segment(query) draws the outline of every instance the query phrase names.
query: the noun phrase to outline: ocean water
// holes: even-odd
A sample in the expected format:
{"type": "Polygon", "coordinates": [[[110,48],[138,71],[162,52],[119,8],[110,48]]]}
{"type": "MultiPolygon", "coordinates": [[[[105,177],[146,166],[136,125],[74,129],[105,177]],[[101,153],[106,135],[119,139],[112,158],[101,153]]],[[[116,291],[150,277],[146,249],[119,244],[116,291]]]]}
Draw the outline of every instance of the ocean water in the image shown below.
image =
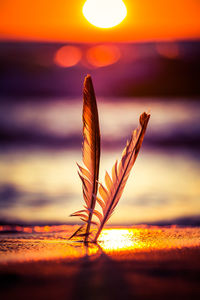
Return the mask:
{"type": "MultiPolygon", "coordinates": [[[[139,115],[144,111],[150,111],[151,117],[143,145],[132,171],[120,201],[109,223],[123,225],[141,223],[178,222],[182,220],[192,220],[200,216],[200,129],[200,102],[189,99],[158,99],[154,101],[150,99],[109,99],[98,99],[102,144],[100,175],[100,181],[104,183],[104,176],[106,169],[109,173],[116,159],[120,159],[122,151],[133,129],[138,126],[139,115]]],[[[26,99],[21,102],[2,98],[0,113],[0,135],[1,139],[0,154],[0,221],[26,223],[78,223],[79,219],[68,217],[71,213],[82,208],[83,204],[81,183],[77,173],[76,161],[81,163],[82,124],[81,120],[82,106],[81,99],[51,99],[47,101],[36,99],[26,99]]]]}

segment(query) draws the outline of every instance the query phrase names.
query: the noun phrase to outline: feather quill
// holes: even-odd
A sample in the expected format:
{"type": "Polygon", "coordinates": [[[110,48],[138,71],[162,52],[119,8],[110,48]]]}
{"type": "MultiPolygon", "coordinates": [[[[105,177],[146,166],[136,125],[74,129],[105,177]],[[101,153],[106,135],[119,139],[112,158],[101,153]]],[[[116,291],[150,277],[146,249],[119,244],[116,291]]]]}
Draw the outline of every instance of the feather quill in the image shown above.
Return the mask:
{"type": "Polygon", "coordinates": [[[115,208],[118,203],[123,191],[131,170],[134,164],[142,144],[145,133],[148,123],[150,116],[149,114],[143,113],[140,117],[140,125],[138,129],[134,130],[130,140],[127,144],[123,151],[121,160],[119,163],[116,161],[112,169],[112,176],[110,177],[106,171],[105,178],[105,186],[99,184],[99,193],[102,199],[98,198],[96,199],[100,205],[102,209],[102,214],[100,213],[96,216],[99,218],[100,224],[94,239],[94,242],[96,242],[105,224],[111,216],[115,208]]]}
{"type": "MultiPolygon", "coordinates": [[[[90,231],[91,224],[97,224],[92,221],[92,216],[94,212],[98,187],[99,168],[100,158],[100,137],[99,120],[97,107],[95,94],[91,77],[90,75],[87,75],[84,80],[83,97],[83,111],[82,115],[83,125],[83,147],[82,151],[83,161],[85,168],[78,165],[79,171],[78,173],[80,177],[82,182],[83,196],[85,201],[85,205],[83,210],[74,213],[70,216],[79,216],[81,220],[85,222],[85,233],[80,235],[85,237],[85,242],[87,242],[90,231]]],[[[82,231],[82,226],[72,236],[76,235],[79,236],[82,231]]]]}

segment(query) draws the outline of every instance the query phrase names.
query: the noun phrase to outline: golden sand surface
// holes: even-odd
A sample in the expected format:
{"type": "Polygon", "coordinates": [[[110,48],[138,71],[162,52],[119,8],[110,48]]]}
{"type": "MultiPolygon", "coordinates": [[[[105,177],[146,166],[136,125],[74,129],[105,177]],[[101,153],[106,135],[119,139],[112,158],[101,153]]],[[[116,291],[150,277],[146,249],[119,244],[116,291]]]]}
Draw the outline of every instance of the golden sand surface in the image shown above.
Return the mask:
{"type": "Polygon", "coordinates": [[[17,233],[0,233],[0,284],[2,299],[112,299],[199,299],[200,293],[199,281],[200,275],[200,228],[180,228],[173,226],[168,228],[160,227],[128,227],[124,228],[110,227],[103,230],[98,244],[85,245],[79,241],[69,241],[68,238],[76,227],[70,226],[61,231],[53,231],[51,227],[45,228],[37,228],[37,232],[17,233]]]}
{"type": "Polygon", "coordinates": [[[42,260],[63,259],[73,260],[86,256],[84,255],[95,256],[99,256],[102,252],[115,259],[127,259],[132,256],[137,257],[138,254],[145,253],[149,254],[157,251],[182,250],[186,248],[200,248],[200,228],[180,228],[173,226],[168,228],[156,227],[131,227],[121,228],[117,227],[113,228],[107,228],[103,230],[100,236],[98,244],[90,243],[87,247],[79,240],[69,240],[68,238],[76,228],[76,226],[67,226],[67,231],[65,225],[65,230],[54,232],[51,227],[41,227],[41,231],[37,226],[37,232],[20,232],[13,234],[1,234],[0,257],[0,263],[21,262],[26,262],[42,260]]]}

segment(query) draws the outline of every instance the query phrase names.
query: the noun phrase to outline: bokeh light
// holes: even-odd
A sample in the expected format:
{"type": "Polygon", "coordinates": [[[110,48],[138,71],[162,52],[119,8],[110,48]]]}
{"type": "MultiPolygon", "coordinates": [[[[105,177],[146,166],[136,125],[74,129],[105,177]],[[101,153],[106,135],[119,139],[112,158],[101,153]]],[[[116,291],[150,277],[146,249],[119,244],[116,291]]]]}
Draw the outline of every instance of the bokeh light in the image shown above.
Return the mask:
{"type": "Polygon", "coordinates": [[[100,45],[96,46],[89,48],[86,54],[87,59],[88,63],[94,67],[103,67],[114,64],[115,63],[119,60],[120,56],[121,56],[118,47],[117,47],[113,45],[100,45]]]}
{"type": "Polygon", "coordinates": [[[156,49],[159,55],[165,57],[169,59],[174,59],[178,57],[179,55],[179,48],[177,43],[159,43],[157,44],[156,45],[156,49]]]}
{"type": "Polygon", "coordinates": [[[76,65],[81,59],[82,55],[81,51],[78,47],[74,46],[63,46],[56,52],[55,57],[55,62],[58,66],[63,67],[71,67],[76,65]]]}

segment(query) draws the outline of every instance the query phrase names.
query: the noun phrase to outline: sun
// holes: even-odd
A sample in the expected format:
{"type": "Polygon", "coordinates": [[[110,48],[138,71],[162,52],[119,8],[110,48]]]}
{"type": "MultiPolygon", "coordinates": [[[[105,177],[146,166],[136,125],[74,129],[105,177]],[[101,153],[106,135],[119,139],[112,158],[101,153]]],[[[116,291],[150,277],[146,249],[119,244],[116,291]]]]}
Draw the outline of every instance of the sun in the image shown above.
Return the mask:
{"type": "Polygon", "coordinates": [[[104,28],[109,28],[113,27],[117,25],[123,21],[127,14],[127,10],[125,5],[123,1],[121,0],[87,0],[84,5],[83,8],[83,14],[88,21],[93,25],[97,27],[104,28]]]}

